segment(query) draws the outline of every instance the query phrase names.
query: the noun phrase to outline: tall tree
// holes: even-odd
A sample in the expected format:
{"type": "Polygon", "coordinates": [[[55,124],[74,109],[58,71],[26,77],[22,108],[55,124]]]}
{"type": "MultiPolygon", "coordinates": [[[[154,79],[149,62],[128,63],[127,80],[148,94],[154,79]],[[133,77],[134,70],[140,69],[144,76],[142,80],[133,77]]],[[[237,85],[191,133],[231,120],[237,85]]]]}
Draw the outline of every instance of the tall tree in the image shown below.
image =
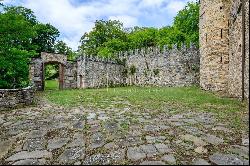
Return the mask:
{"type": "Polygon", "coordinates": [[[157,45],[162,46],[166,45],[167,46],[170,48],[175,44],[177,44],[177,46],[179,46],[183,43],[185,43],[185,34],[181,32],[181,31],[176,28],[171,26],[166,26],[168,27],[164,27],[160,29],[159,30],[157,34],[157,45]]]}
{"type": "Polygon", "coordinates": [[[33,44],[38,46],[37,50],[36,50],[38,53],[43,52],[51,52],[51,53],[55,52],[54,47],[57,37],[59,37],[60,33],[55,27],[49,24],[45,24],[39,23],[35,25],[34,28],[37,34],[37,35],[33,40],[33,44]]]}
{"type": "Polygon", "coordinates": [[[54,47],[55,54],[56,53],[67,55],[67,59],[70,60],[74,60],[76,57],[76,53],[68,46],[67,45],[65,42],[61,41],[57,41],[54,47]]]}
{"type": "Polygon", "coordinates": [[[114,20],[115,21],[110,20],[106,21],[102,20],[98,20],[95,22],[95,26],[91,32],[87,33],[86,33],[82,36],[80,41],[81,43],[80,49],[83,53],[84,52],[89,55],[98,55],[98,52],[105,48],[106,47],[105,44],[111,40],[116,39],[122,41],[126,41],[126,35],[124,31],[123,30],[123,25],[121,22],[114,20]]]}
{"type": "Polygon", "coordinates": [[[26,86],[29,82],[28,75],[28,64],[31,57],[38,56],[41,51],[54,52],[54,44],[56,39],[59,35],[59,31],[55,28],[49,24],[42,24],[38,22],[35,16],[31,10],[23,7],[17,6],[18,7],[13,6],[9,7],[4,5],[2,13],[0,11],[0,88],[17,88],[26,86]]]}
{"type": "Polygon", "coordinates": [[[177,29],[184,34],[185,34],[186,42],[187,43],[189,44],[191,42],[195,43],[197,46],[199,42],[199,4],[196,2],[189,2],[183,10],[179,11],[177,15],[174,19],[174,22],[173,27],[177,29]]]}
{"type": "Polygon", "coordinates": [[[36,51],[38,54],[42,52],[54,52],[53,45],[54,47],[55,42],[57,37],[59,37],[60,33],[56,28],[49,24],[43,24],[38,22],[34,13],[31,9],[28,9],[24,7],[20,6],[5,6],[4,9],[5,12],[14,14],[15,15],[22,15],[25,19],[27,21],[31,24],[36,32],[36,35],[33,39],[32,37],[32,42],[31,46],[35,47],[36,51]]]}
{"type": "Polygon", "coordinates": [[[25,19],[25,20],[29,22],[33,25],[35,25],[37,22],[36,16],[35,16],[33,11],[30,9],[20,6],[4,6],[4,11],[6,11],[6,12],[18,15],[22,15],[25,19]]]}
{"type": "Polygon", "coordinates": [[[145,27],[139,28],[141,27],[135,27],[128,35],[129,44],[128,44],[130,49],[132,49],[146,47],[156,46],[156,37],[158,30],[155,28],[149,28],[145,27]]]}
{"type": "Polygon", "coordinates": [[[12,12],[6,12],[0,13],[0,71],[0,88],[17,88],[25,86],[28,84],[28,66],[29,58],[35,54],[34,47],[28,45],[32,45],[31,40],[33,38],[37,35],[31,24],[23,15],[16,14],[12,12]]]}

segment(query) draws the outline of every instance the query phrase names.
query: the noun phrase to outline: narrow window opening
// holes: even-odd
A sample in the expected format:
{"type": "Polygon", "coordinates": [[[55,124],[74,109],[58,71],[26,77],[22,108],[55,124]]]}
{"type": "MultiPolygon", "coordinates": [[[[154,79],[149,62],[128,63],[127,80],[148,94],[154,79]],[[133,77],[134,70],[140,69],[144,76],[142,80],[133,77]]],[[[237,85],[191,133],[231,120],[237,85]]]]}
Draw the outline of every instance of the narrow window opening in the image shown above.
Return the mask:
{"type": "Polygon", "coordinates": [[[221,10],[224,8],[221,6],[220,9],[221,10]]]}
{"type": "Polygon", "coordinates": [[[222,60],[223,60],[221,56],[220,61],[222,64],[222,60]]]}
{"type": "Polygon", "coordinates": [[[241,52],[242,47],[241,49],[241,43],[239,46],[238,52],[241,52]]]}
{"type": "Polygon", "coordinates": [[[207,41],[207,33],[206,35],[206,43],[207,41]]]}
{"type": "Polygon", "coordinates": [[[223,36],[223,30],[221,28],[221,40],[223,36]]]}

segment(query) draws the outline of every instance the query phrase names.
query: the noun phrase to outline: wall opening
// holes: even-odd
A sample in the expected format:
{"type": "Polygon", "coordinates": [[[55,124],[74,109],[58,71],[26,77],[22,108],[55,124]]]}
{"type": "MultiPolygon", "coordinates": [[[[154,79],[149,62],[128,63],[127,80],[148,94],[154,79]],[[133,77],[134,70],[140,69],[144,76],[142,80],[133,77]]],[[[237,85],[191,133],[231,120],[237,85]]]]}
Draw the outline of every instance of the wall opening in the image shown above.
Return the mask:
{"type": "Polygon", "coordinates": [[[44,90],[58,90],[59,88],[59,64],[51,64],[49,63],[44,65],[44,80],[45,84],[44,86],[44,90]]]}
{"type": "Polygon", "coordinates": [[[221,40],[223,37],[223,29],[221,29],[221,40]]]}
{"type": "Polygon", "coordinates": [[[206,43],[207,41],[207,33],[206,35],[206,43]]]}
{"type": "Polygon", "coordinates": [[[64,76],[63,69],[63,65],[57,62],[48,62],[50,63],[45,63],[43,69],[43,90],[56,90],[63,89],[63,74],[64,76]]]}

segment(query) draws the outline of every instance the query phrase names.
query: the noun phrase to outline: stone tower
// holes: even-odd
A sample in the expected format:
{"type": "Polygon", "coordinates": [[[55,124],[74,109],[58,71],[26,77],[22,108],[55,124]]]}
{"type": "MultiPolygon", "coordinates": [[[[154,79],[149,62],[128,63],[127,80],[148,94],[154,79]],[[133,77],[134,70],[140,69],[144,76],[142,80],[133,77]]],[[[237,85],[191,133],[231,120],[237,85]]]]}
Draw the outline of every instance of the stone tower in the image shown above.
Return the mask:
{"type": "Polygon", "coordinates": [[[200,29],[200,53],[201,57],[200,62],[200,84],[202,88],[206,90],[219,91],[226,92],[228,84],[229,64],[229,26],[230,0],[201,0],[200,3],[200,25],[199,23],[200,29]]]}

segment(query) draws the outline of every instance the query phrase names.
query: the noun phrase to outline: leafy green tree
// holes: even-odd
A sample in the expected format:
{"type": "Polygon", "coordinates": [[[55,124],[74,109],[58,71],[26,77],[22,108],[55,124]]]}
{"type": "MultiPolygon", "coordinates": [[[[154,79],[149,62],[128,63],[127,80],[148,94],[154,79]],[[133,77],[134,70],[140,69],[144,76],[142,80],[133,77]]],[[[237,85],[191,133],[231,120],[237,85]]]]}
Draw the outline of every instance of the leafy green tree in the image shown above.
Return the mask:
{"type": "MultiPolygon", "coordinates": [[[[126,34],[123,30],[123,25],[121,22],[114,20],[115,21],[110,20],[106,21],[102,20],[98,20],[95,22],[95,26],[91,32],[87,33],[86,33],[82,36],[80,41],[81,43],[80,50],[85,53],[89,55],[98,55],[98,52],[102,51],[102,48],[105,48],[105,50],[107,50],[106,46],[110,40],[116,39],[122,41],[126,41],[126,34]]],[[[112,50],[111,48],[110,51],[112,50]]]]}
{"type": "Polygon", "coordinates": [[[67,59],[70,60],[74,60],[76,58],[77,54],[68,46],[67,45],[65,42],[61,41],[57,41],[55,45],[54,44],[54,49],[55,53],[57,53],[67,55],[67,59]]]}
{"type": "Polygon", "coordinates": [[[179,11],[176,17],[174,18],[174,22],[173,27],[177,29],[185,35],[185,40],[188,45],[191,42],[195,43],[198,47],[199,39],[199,4],[196,2],[189,2],[183,10],[179,11]]]}
{"type": "Polygon", "coordinates": [[[30,9],[20,6],[4,6],[4,11],[6,11],[6,12],[18,15],[22,15],[25,19],[25,20],[29,22],[33,25],[37,24],[37,20],[35,14],[34,16],[34,12],[30,9]]]}
{"type": "Polygon", "coordinates": [[[45,79],[48,80],[54,79],[59,77],[59,68],[58,64],[48,64],[47,66],[46,64],[45,75],[45,79]]]}
{"type": "Polygon", "coordinates": [[[110,58],[114,58],[114,54],[120,51],[123,51],[128,49],[128,43],[123,41],[119,39],[112,39],[108,41],[103,44],[103,47],[100,47],[98,51],[98,56],[101,56],[110,58]]]}
{"type": "Polygon", "coordinates": [[[35,16],[31,10],[20,6],[14,7],[16,6],[3,6],[3,10],[0,14],[0,78],[0,88],[18,88],[23,87],[28,85],[29,81],[28,77],[29,73],[29,67],[28,65],[31,57],[38,56],[41,51],[54,52],[54,44],[56,39],[59,35],[59,31],[55,28],[49,24],[43,24],[38,22],[35,16]]]}
{"type": "Polygon", "coordinates": [[[157,45],[161,46],[161,47],[165,45],[169,47],[170,49],[174,44],[178,44],[176,45],[179,46],[183,43],[184,43],[186,39],[185,38],[185,34],[180,31],[176,28],[175,27],[167,26],[168,27],[164,27],[159,30],[157,36],[157,45]]]}
{"type": "Polygon", "coordinates": [[[158,30],[155,28],[150,28],[142,27],[144,28],[135,27],[128,35],[129,44],[129,48],[132,49],[146,47],[156,46],[157,40],[156,42],[156,38],[158,30]]]}
{"type": "MultiPolygon", "coordinates": [[[[22,15],[25,19],[27,21],[30,23],[30,26],[34,26],[33,27],[36,32],[36,36],[33,37],[32,40],[31,46],[35,49],[38,54],[37,55],[42,52],[54,52],[53,45],[54,47],[55,42],[57,37],[59,37],[60,33],[56,28],[49,24],[43,24],[38,22],[35,15],[33,11],[24,7],[20,6],[4,6],[4,11],[7,13],[11,13],[15,15],[22,15]]],[[[28,47],[27,45],[26,48],[28,47]]]]}
{"type": "Polygon", "coordinates": [[[7,11],[0,13],[0,71],[0,88],[17,88],[25,86],[28,84],[28,66],[29,60],[31,56],[35,55],[35,51],[32,46],[31,40],[33,38],[36,36],[36,33],[32,26],[32,24],[28,21],[26,19],[23,15],[18,15],[12,12],[7,11]]]}
{"type": "Polygon", "coordinates": [[[56,28],[49,24],[47,24],[37,23],[34,27],[35,30],[37,34],[38,35],[34,38],[33,39],[32,43],[33,45],[37,45],[38,47],[36,51],[39,53],[44,52],[48,52],[52,53],[55,52],[54,47],[57,37],[59,37],[60,33],[56,28]]]}

